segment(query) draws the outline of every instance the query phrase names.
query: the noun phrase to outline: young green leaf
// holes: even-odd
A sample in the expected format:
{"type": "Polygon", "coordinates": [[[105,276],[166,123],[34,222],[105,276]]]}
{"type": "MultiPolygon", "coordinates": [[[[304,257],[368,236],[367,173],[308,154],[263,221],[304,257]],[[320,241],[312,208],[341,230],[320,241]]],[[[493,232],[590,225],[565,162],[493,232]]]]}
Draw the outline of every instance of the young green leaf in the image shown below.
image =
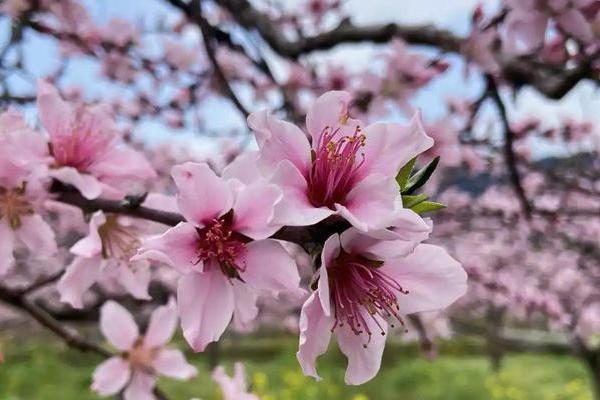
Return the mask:
{"type": "Polygon", "coordinates": [[[411,208],[422,202],[427,200],[428,199],[428,195],[424,194],[421,194],[417,195],[402,195],[402,200],[404,208],[411,208]]]}
{"type": "Polygon", "coordinates": [[[422,214],[426,212],[429,212],[436,211],[447,207],[443,204],[434,202],[427,201],[424,201],[412,207],[411,209],[418,214],[422,214]]]}
{"type": "Polygon", "coordinates": [[[405,165],[403,166],[396,177],[396,181],[397,181],[401,189],[401,192],[403,192],[407,184],[409,179],[412,172],[418,156],[417,156],[412,159],[405,165]]]}
{"type": "Polygon", "coordinates": [[[402,192],[404,194],[411,194],[416,190],[424,185],[429,179],[432,175],[436,168],[439,162],[440,158],[439,156],[435,158],[424,167],[411,176],[408,181],[405,188],[402,192]]]}

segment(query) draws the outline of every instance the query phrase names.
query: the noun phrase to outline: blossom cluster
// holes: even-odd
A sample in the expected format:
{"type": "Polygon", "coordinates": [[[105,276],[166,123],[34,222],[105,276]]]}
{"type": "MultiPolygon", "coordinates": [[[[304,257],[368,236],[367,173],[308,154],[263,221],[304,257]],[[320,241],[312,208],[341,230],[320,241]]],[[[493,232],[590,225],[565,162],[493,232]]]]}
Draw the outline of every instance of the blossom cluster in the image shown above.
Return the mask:
{"type": "MultiPolygon", "coordinates": [[[[286,295],[305,299],[300,318],[299,362],[305,374],[318,378],[315,363],[334,335],[348,359],[347,384],[360,384],[374,377],[379,369],[389,327],[404,326],[404,315],[446,308],[466,291],[466,273],[441,247],[423,243],[432,231],[432,222],[403,205],[402,191],[396,178],[403,166],[432,146],[433,140],[424,132],[418,112],[406,127],[392,122],[366,125],[352,117],[352,99],[350,93],[333,91],[319,97],[306,115],[306,135],[301,129],[264,111],[251,114],[247,122],[255,134],[259,151],[241,154],[218,174],[206,163],[185,162],[172,168],[171,175],[177,192],[176,199],[153,192],[144,197],[142,205],[168,212],[179,212],[183,221],[165,231],[162,224],[98,210],[90,216],[86,235],[70,246],[71,260],[57,286],[62,301],[81,309],[95,285],[127,293],[139,300],[150,300],[148,286],[155,277],[151,270],[168,265],[177,276],[176,301],[155,310],[143,338],[128,311],[111,300],[102,307],[101,330],[121,355],[109,359],[95,372],[93,389],[104,396],[124,390],[126,399],[151,393],[157,373],[185,380],[196,374],[178,351],[163,349],[175,329],[178,314],[185,339],[195,351],[204,351],[209,343],[218,341],[231,323],[241,330],[257,319],[259,298],[286,295]],[[310,237],[316,262],[311,269],[309,290],[302,288],[296,248],[277,233],[302,227],[310,237]]],[[[16,111],[10,110],[2,114],[0,225],[2,234],[2,273],[11,269],[16,237],[38,257],[50,257],[57,253],[57,234],[48,222],[59,192],[76,191],[85,202],[97,199],[123,199],[129,188],[157,176],[147,160],[120,136],[109,112],[104,107],[65,102],[50,83],[39,81],[37,106],[44,133],[29,127],[16,111]]]]}

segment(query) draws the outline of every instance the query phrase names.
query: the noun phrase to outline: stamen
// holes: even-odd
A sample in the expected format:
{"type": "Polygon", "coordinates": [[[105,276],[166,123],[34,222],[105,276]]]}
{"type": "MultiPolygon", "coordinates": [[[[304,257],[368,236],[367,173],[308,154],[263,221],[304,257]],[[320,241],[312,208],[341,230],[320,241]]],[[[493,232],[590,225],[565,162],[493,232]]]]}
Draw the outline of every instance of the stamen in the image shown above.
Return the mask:
{"type": "Polygon", "coordinates": [[[196,264],[203,262],[212,261],[216,262],[219,266],[224,275],[230,279],[235,278],[241,280],[240,274],[246,270],[245,264],[240,264],[239,259],[246,249],[247,238],[231,230],[232,212],[218,219],[213,219],[204,229],[197,228],[197,233],[199,237],[196,264]]]}
{"type": "Polygon", "coordinates": [[[21,225],[21,216],[28,215],[35,213],[31,205],[24,195],[25,191],[25,186],[22,187],[14,189],[8,189],[0,187],[0,219],[6,219],[13,230],[18,229],[21,225]]]}
{"type": "Polygon", "coordinates": [[[326,126],[317,141],[314,153],[313,161],[308,178],[309,189],[308,196],[312,204],[316,206],[324,206],[333,209],[336,203],[342,203],[355,182],[357,170],[364,164],[364,154],[360,153],[361,161],[356,160],[358,154],[365,144],[366,138],[358,125],[352,136],[345,136],[335,139],[339,132],[339,128],[334,130],[326,126]]]}
{"type": "Polygon", "coordinates": [[[366,334],[368,338],[367,342],[362,346],[367,347],[373,334],[371,327],[376,326],[381,335],[385,335],[385,330],[381,323],[382,320],[394,319],[404,326],[404,322],[399,313],[398,294],[409,294],[396,280],[381,270],[381,262],[370,260],[359,255],[349,254],[342,251],[336,260],[328,268],[331,301],[334,307],[334,316],[335,320],[332,331],[345,325],[356,335],[366,334]],[[368,317],[375,324],[367,322],[368,317]]]}

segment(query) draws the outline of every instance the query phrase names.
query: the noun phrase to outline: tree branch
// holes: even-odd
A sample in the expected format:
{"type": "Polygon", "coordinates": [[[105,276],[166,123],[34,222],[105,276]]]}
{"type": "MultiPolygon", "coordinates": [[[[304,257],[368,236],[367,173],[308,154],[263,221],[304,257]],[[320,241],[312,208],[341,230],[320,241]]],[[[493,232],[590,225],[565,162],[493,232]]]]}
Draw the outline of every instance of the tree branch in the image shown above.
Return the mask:
{"type": "Polygon", "coordinates": [[[505,106],[499,94],[498,88],[493,77],[488,75],[486,78],[491,98],[495,103],[499,113],[504,131],[504,144],[503,149],[505,161],[509,172],[509,177],[520,204],[523,212],[527,219],[531,219],[532,208],[526,196],[517,167],[517,161],[513,146],[514,138],[514,134],[509,122],[505,106]]]}

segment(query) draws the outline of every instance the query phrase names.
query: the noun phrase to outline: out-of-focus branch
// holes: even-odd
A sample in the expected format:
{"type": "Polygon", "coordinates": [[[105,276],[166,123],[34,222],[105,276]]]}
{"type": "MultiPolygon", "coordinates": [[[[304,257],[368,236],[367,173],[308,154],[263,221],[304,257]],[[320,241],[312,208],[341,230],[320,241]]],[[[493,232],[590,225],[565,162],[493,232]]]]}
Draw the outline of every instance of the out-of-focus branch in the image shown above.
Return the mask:
{"type": "MultiPolygon", "coordinates": [[[[354,25],[351,21],[344,20],[334,29],[310,37],[300,37],[294,40],[288,39],[274,21],[265,13],[258,10],[247,0],[215,0],[242,26],[250,30],[256,30],[276,53],[284,57],[296,59],[303,55],[316,51],[330,49],[341,44],[365,42],[386,43],[395,38],[400,38],[411,44],[430,46],[445,52],[460,53],[462,45],[466,39],[455,35],[450,32],[431,25],[421,25],[409,26],[392,23],[361,26],[354,25]]],[[[596,79],[591,68],[591,62],[585,60],[575,68],[559,68],[555,65],[540,63],[529,57],[516,57],[497,54],[497,60],[502,68],[502,78],[517,89],[524,85],[530,85],[549,98],[557,99],[562,97],[583,79],[596,79]]],[[[183,3],[178,0],[168,0],[172,2],[183,3]]]]}
{"type": "Polygon", "coordinates": [[[216,51],[213,40],[213,28],[204,17],[202,13],[200,1],[194,0],[188,3],[178,0],[167,0],[174,6],[180,9],[191,21],[195,22],[200,29],[202,34],[204,47],[210,62],[213,67],[214,73],[224,93],[233,103],[246,119],[249,113],[233,90],[218,61],[216,57],[216,51]]]}
{"type": "Polygon", "coordinates": [[[500,95],[497,86],[493,77],[488,75],[487,80],[488,88],[491,98],[496,105],[500,116],[504,132],[504,147],[503,145],[504,158],[507,165],[510,180],[518,199],[524,214],[528,219],[531,218],[532,208],[526,196],[517,167],[517,161],[513,145],[515,136],[508,119],[506,108],[500,95]]]}
{"type": "Polygon", "coordinates": [[[0,300],[25,312],[44,327],[51,331],[59,337],[69,346],[82,351],[95,353],[105,357],[111,357],[112,353],[94,343],[87,340],[74,330],[69,329],[64,326],[50,314],[28,298],[26,294],[21,291],[12,291],[4,287],[0,287],[0,300]]]}

